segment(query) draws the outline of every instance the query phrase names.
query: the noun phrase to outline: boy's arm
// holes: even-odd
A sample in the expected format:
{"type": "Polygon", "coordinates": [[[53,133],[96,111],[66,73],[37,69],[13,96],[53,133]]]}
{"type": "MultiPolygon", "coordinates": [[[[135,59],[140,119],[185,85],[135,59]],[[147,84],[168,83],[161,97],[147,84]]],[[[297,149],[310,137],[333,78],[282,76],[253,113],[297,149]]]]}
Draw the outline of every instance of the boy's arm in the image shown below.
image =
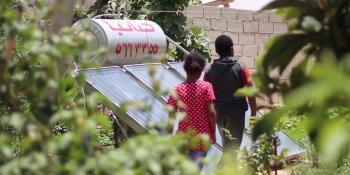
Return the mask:
{"type": "MultiPolygon", "coordinates": [[[[251,86],[249,87],[253,86],[253,82],[252,81],[250,72],[247,66],[243,66],[242,71],[242,80],[243,80],[242,82],[243,86],[251,86]]],[[[256,97],[247,97],[251,112],[251,116],[256,116],[256,97]]]]}
{"type": "Polygon", "coordinates": [[[248,97],[248,101],[250,108],[251,112],[251,116],[256,116],[256,110],[257,112],[256,105],[256,97],[248,97]]]}

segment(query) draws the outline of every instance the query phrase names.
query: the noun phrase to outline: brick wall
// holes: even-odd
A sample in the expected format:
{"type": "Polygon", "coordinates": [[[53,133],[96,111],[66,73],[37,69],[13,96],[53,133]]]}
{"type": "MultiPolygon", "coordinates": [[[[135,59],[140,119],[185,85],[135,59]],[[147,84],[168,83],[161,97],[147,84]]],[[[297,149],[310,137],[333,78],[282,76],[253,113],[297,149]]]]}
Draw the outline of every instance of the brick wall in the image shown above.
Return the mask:
{"type": "MultiPolygon", "coordinates": [[[[214,42],[217,36],[224,34],[230,36],[234,43],[234,48],[235,54],[241,62],[245,64],[254,72],[256,68],[256,57],[264,51],[264,46],[270,37],[287,32],[287,22],[282,18],[273,14],[272,12],[268,11],[256,12],[244,10],[238,10],[236,9],[213,7],[193,6],[186,9],[186,15],[188,18],[187,27],[198,26],[203,28],[206,32],[210,40],[210,45],[212,58],[217,58],[217,54],[215,50],[214,42]]],[[[282,101],[280,95],[273,95],[273,103],[281,103],[282,101]]],[[[290,70],[280,78],[283,80],[287,79],[290,70]]],[[[296,58],[294,62],[298,62],[300,58],[296,58]]]]}

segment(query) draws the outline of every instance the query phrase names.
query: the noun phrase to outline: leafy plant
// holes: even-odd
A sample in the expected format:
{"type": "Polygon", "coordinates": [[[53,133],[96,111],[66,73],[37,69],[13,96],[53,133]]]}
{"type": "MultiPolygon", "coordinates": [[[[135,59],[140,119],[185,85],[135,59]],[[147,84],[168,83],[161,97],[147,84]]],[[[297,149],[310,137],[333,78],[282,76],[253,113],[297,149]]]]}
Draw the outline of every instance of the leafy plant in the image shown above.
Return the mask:
{"type": "Polygon", "coordinates": [[[340,61],[345,58],[344,56],[349,53],[350,44],[349,17],[349,1],[345,0],[334,1],[326,0],[313,0],[307,1],[295,0],[275,0],[267,5],[262,9],[266,10],[277,9],[277,13],[290,21],[288,29],[292,32],[278,36],[271,40],[266,46],[267,50],[266,54],[262,55],[258,61],[258,74],[260,86],[263,92],[270,93],[274,91],[280,91],[287,92],[304,84],[308,79],[306,78],[308,61],[313,57],[316,61],[320,61],[322,51],[326,49],[331,49],[334,53],[336,58],[340,61]],[[305,59],[296,66],[293,71],[290,78],[290,84],[282,83],[278,81],[279,75],[284,72],[296,54],[304,51],[305,59]],[[278,74],[270,74],[274,70],[278,70],[278,74]]]}
{"type": "Polygon", "coordinates": [[[247,166],[253,174],[271,174],[272,171],[276,169],[281,168],[283,167],[285,163],[284,161],[285,155],[287,150],[283,150],[281,154],[277,155],[275,153],[277,146],[281,144],[280,143],[279,139],[273,134],[267,135],[266,134],[260,136],[249,151],[245,148],[241,149],[242,158],[241,162],[247,166]]]}
{"type": "Polygon", "coordinates": [[[349,57],[345,56],[350,52],[349,41],[350,33],[347,22],[350,18],[349,1],[300,1],[278,0],[270,3],[264,9],[271,9],[278,8],[277,12],[291,21],[289,28],[294,32],[278,36],[268,42],[266,54],[262,55],[258,61],[258,66],[257,83],[261,91],[268,94],[278,91],[282,92],[284,95],[285,102],[283,107],[276,109],[267,114],[262,121],[257,124],[253,134],[255,138],[262,133],[271,132],[272,126],[276,124],[284,114],[291,112],[305,116],[307,125],[307,134],[316,147],[322,158],[327,168],[334,168],[339,166],[338,161],[344,156],[350,142],[348,132],[350,124],[349,119],[349,103],[347,99],[349,98],[348,82],[349,76],[349,57]],[[279,76],[286,68],[290,63],[295,54],[304,50],[305,58],[293,69],[288,83],[283,83],[278,80],[279,76]],[[334,113],[334,109],[341,109],[342,112],[338,112],[334,113]],[[278,74],[273,74],[273,70],[278,70],[278,74]]]}
{"type": "Polygon", "coordinates": [[[30,11],[33,15],[29,19],[21,17],[28,15],[26,5],[16,1],[1,1],[0,12],[0,131],[0,174],[109,174],[149,174],[198,174],[198,169],[193,163],[189,161],[182,149],[186,144],[185,139],[169,136],[161,137],[157,134],[151,134],[129,139],[118,151],[105,148],[100,142],[101,133],[107,133],[111,132],[110,121],[104,115],[97,110],[98,103],[109,105],[108,101],[98,94],[94,93],[87,95],[82,90],[84,86],[84,75],[80,74],[74,79],[71,75],[73,61],[78,53],[87,52],[89,39],[82,33],[77,34],[74,30],[69,27],[63,28],[56,33],[51,33],[38,26],[39,21],[50,18],[51,10],[58,10],[51,6],[42,6],[35,4],[35,11],[30,11]]]}
{"type": "Polygon", "coordinates": [[[189,36],[188,34],[186,40],[185,38],[186,48],[190,51],[195,51],[199,53],[205,58],[206,58],[209,63],[211,59],[209,44],[209,42],[210,42],[206,35],[205,31],[201,28],[197,27],[192,27],[189,36]]]}

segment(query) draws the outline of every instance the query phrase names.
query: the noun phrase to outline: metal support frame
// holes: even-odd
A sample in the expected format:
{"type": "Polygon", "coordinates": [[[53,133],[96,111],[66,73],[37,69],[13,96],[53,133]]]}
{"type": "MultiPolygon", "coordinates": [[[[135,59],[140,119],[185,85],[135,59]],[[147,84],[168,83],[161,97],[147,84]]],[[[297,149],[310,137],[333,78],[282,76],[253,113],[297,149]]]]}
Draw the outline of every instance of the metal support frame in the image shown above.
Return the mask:
{"type": "Polygon", "coordinates": [[[120,139],[118,138],[120,138],[120,134],[122,134],[127,140],[128,138],[128,137],[127,133],[122,126],[115,114],[112,112],[110,115],[110,116],[112,119],[112,123],[114,136],[114,140],[115,144],[114,143],[115,148],[119,148],[119,147],[121,143],[120,139]]]}

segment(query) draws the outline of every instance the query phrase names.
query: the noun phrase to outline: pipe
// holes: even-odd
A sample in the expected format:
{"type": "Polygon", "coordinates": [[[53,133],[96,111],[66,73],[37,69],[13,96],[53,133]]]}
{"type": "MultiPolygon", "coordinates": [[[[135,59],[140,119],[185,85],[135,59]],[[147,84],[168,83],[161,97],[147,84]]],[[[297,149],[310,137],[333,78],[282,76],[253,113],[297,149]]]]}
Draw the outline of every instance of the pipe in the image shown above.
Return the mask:
{"type": "Polygon", "coordinates": [[[167,36],[166,37],[167,41],[168,41],[176,46],[176,48],[180,49],[185,55],[189,55],[190,53],[176,42],[167,36]]]}
{"type": "Polygon", "coordinates": [[[97,19],[101,17],[108,16],[115,17],[119,18],[120,14],[102,14],[92,17],[92,19],[97,19]]]}

